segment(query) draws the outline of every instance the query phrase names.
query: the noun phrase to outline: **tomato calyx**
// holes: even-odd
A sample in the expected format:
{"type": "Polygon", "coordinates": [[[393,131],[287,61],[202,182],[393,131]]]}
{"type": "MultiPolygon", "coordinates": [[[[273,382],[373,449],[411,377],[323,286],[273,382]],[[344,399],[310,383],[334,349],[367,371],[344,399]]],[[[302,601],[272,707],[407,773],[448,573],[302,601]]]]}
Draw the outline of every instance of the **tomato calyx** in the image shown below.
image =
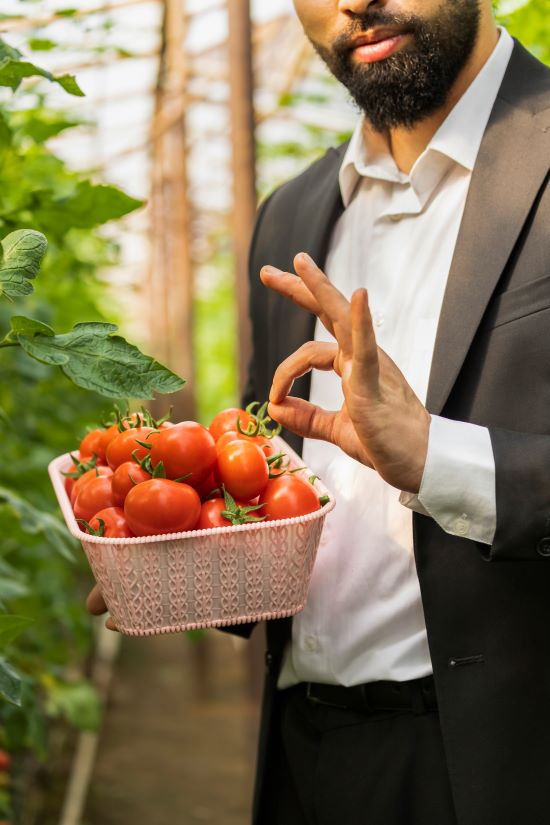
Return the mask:
{"type": "Polygon", "coordinates": [[[234,526],[248,523],[265,521],[266,516],[256,516],[250,514],[265,506],[262,504],[241,506],[237,504],[235,500],[222,484],[222,490],[225,503],[225,510],[221,511],[221,515],[229,521],[234,526]]]}
{"type": "Polygon", "coordinates": [[[165,423],[171,419],[173,409],[172,405],[166,414],[159,419],[155,419],[147,408],[143,406],[140,407],[140,411],[136,413],[131,413],[128,405],[123,413],[116,403],[111,414],[111,419],[106,422],[102,422],[104,427],[107,428],[116,424],[119,432],[123,432],[128,429],[134,429],[145,426],[155,429],[159,429],[165,423]]]}
{"type": "Polygon", "coordinates": [[[99,517],[97,520],[99,525],[97,529],[94,529],[87,520],[79,518],[78,517],[77,522],[84,527],[87,533],[94,536],[103,538],[105,533],[105,521],[99,517]]]}
{"type": "Polygon", "coordinates": [[[71,453],[70,456],[76,469],[73,471],[60,473],[67,478],[78,479],[87,471],[91,469],[96,469],[97,465],[97,455],[95,454],[87,461],[82,462],[71,453]]]}
{"type": "Polygon", "coordinates": [[[321,506],[322,507],[329,503],[330,502],[330,498],[328,495],[324,495],[319,497],[319,502],[321,506]]]}
{"type": "Polygon", "coordinates": [[[267,413],[268,401],[261,404],[257,401],[253,401],[245,408],[246,412],[252,419],[244,429],[238,416],[236,423],[237,430],[240,434],[252,437],[260,435],[270,439],[280,434],[282,426],[274,421],[267,413]],[[256,407],[258,408],[256,412],[254,411],[256,407]]]}
{"type": "Polygon", "coordinates": [[[272,456],[271,456],[266,459],[269,469],[269,478],[271,479],[279,477],[287,472],[289,464],[288,456],[284,452],[280,452],[272,456]]]}

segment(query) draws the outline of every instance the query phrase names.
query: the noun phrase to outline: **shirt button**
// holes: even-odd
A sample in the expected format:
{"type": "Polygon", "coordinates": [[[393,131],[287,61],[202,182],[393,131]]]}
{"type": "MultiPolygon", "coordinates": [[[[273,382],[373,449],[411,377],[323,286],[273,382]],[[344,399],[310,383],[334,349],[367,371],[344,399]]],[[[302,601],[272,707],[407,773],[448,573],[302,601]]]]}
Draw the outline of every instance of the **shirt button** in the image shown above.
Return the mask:
{"type": "Polygon", "coordinates": [[[319,643],[317,639],[313,636],[307,636],[305,639],[305,645],[306,649],[310,652],[317,652],[319,649],[319,643]]]}
{"type": "Polygon", "coordinates": [[[550,557],[550,537],[543,537],[539,542],[537,546],[537,551],[540,556],[545,557],[550,557]]]}
{"type": "Polygon", "coordinates": [[[464,536],[468,535],[469,531],[469,519],[467,514],[463,513],[460,518],[456,520],[455,525],[455,530],[456,534],[460,536],[464,536]]]}

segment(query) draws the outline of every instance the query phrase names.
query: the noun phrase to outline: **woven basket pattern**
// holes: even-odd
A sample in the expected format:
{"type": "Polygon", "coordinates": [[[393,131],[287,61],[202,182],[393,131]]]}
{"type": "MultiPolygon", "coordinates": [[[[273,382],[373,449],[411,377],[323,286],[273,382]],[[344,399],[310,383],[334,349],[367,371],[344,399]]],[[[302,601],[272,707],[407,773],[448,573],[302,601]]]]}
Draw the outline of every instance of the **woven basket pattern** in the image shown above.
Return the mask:
{"type": "MultiPolygon", "coordinates": [[[[80,540],[114,622],[121,632],[131,635],[148,635],[279,618],[295,614],[304,607],[310,578],[326,515],[334,505],[333,499],[319,511],[293,519],[159,536],[125,539],[108,539],[89,536],[80,531],[64,488],[63,472],[72,461],[67,453],[53,460],[48,470],[69,531],[80,540]]],[[[296,467],[300,460],[281,439],[276,439],[276,448],[289,454],[296,467]]],[[[329,492],[318,480],[316,485],[320,496],[329,492]]]]}

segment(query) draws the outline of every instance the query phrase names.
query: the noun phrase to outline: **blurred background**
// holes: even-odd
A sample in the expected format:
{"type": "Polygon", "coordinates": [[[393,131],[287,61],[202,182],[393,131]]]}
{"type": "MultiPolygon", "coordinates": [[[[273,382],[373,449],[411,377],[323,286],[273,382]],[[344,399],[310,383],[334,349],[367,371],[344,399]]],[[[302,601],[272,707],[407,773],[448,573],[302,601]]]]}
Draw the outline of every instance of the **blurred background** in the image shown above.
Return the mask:
{"type": "MultiPolygon", "coordinates": [[[[46,234],[50,245],[34,293],[25,299],[25,312],[63,331],[82,320],[118,322],[125,336],[188,380],[185,390],[172,398],[176,419],[193,418],[207,424],[218,410],[237,403],[248,355],[246,259],[257,203],[268,192],[348,136],[357,116],[344,91],[331,79],[305,39],[289,0],[78,0],[3,0],[0,16],[0,81],[7,48],[16,49],[43,74],[25,79],[15,90],[0,85],[0,237],[27,226],[46,234]],[[69,94],[52,76],[74,75],[85,96],[69,94]]],[[[55,506],[45,469],[52,456],[76,448],[82,435],[110,413],[106,399],[70,385],[58,371],[13,353],[0,358],[0,421],[3,449],[0,465],[0,611],[34,620],[28,630],[0,632],[0,825],[187,825],[204,822],[243,825],[249,821],[259,700],[263,671],[261,634],[250,644],[214,631],[148,639],[121,638],[90,619],[82,606],[93,581],[80,551],[52,519],[55,506]]],[[[547,0],[504,0],[496,7],[501,21],[537,56],[550,64],[547,0]]],[[[1,328],[19,307],[0,305],[1,328]]],[[[170,402],[163,398],[156,406],[163,413],[170,402]]]]}

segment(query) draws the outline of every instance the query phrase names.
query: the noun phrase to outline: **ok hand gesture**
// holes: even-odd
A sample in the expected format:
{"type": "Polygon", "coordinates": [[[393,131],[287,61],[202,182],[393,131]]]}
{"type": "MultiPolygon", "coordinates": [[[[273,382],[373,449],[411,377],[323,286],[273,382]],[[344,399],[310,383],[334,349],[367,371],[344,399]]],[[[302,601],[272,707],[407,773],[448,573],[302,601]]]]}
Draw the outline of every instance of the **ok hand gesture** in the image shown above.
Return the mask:
{"type": "Polygon", "coordinates": [[[377,471],[384,480],[398,489],[418,494],[426,459],[430,416],[398,368],[385,352],[377,346],[369,308],[367,290],[359,289],[354,292],[350,303],[332,284],[306,253],[300,253],[293,260],[298,277],[269,266],[262,267],[260,276],[264,285],[286,296],[303,308],[315,314],[335,339],[336,343],[307,342],[276,369],[270,394],[269,414],[286,428],[303,437],[323,439],[336,445],[353,458],[377,471]],[[314,368],[335,371],[341,378],[345,403],[339,411],[326,411],[304,400],[289,396],[294,380],[314,368]]]}

